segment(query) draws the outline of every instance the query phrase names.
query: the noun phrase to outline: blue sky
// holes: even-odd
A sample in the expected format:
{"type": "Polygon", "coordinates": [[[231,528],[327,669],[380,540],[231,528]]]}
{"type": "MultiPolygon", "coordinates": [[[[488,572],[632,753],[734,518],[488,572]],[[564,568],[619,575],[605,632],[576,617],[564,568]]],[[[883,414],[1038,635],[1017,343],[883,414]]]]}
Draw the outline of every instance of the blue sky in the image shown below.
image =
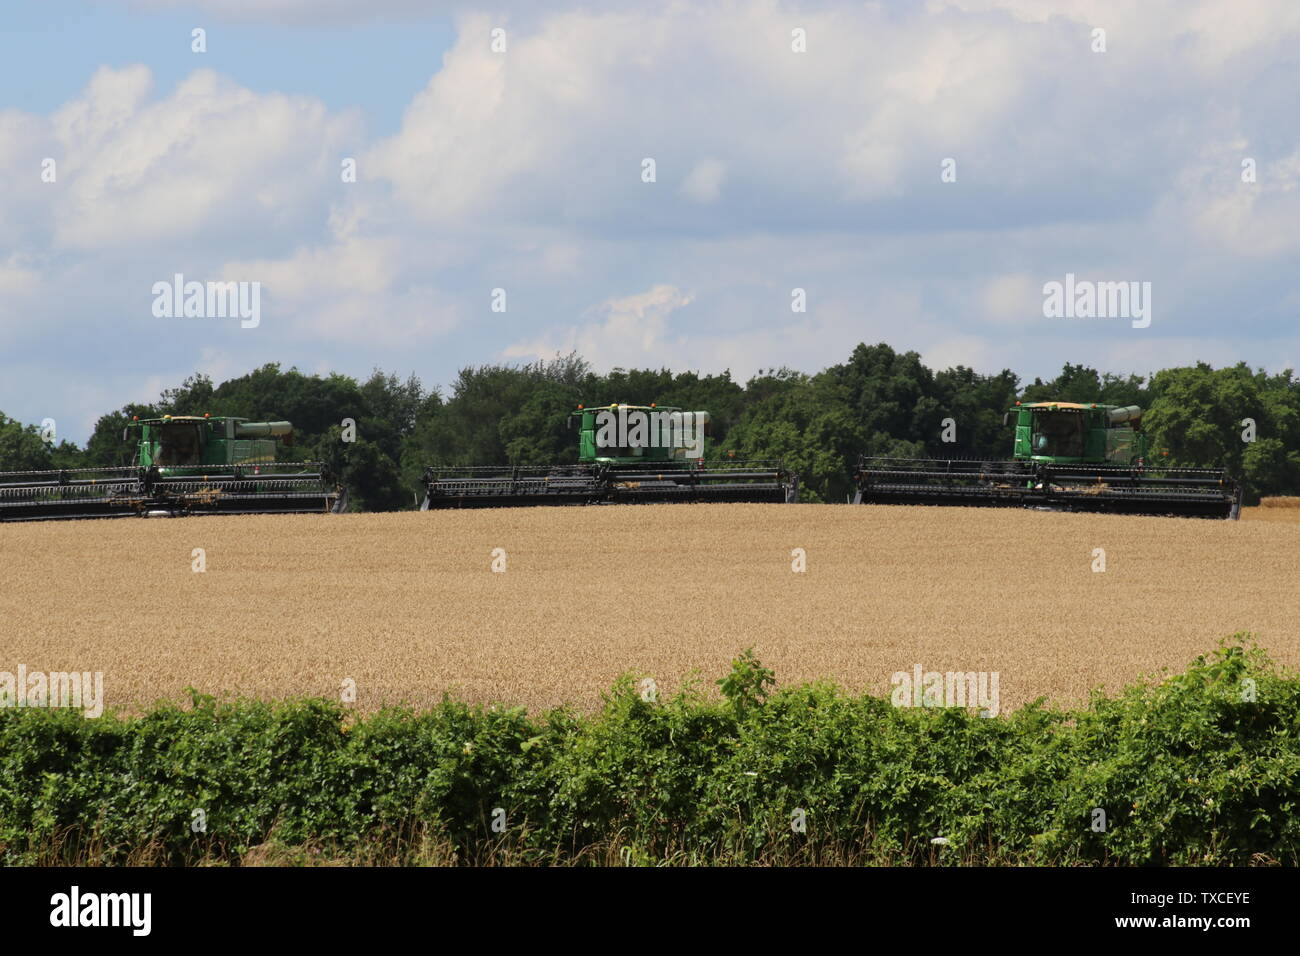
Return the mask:
{"type": "Polygon", "coordinates": [[[269,362],[365,376],[376,366],[445,387],[462,365],[537,359],[576,349],[602,370],[616,365],[729,370],[739,379],[781,364],[812,371],[844,359],[859,340],[918,350],[929,364],[1052,376],[1066,361],[1137,373],[1199,360],[1283,369],[1300,361],[1300,116],[1293,107],[1300,63],[1300,4],[1279,0],[1227,4],[1208,0],[936,0],[932,3],[678,2],[468,5],[410,0],[99,0],[9,4],[0,38],[0,412],[32,423],[54,417],[62,437],[83,442],[98,415],[204,372],[220,380],[269,362]],[[1152,324],[1139,329],[1125,317],[1045,318],[1042,287],[1070,273],[1085,281],[1152,283],[1152,324]],[[259,283],[262,313],[255,329],[226,318],[155,316],[152,287],[180,272],[187,280],[259,283]],[[192,28],[206,29],[207,53],[191,51],[192,28]],[[804,289],[807,311],[791,311],[793,290],[804,289]],[[505,312],[493,311],[494,289],[505,290],[505,312]]]}
{"type": "Polygon", "coordinates": [[[399,129],[404,108],[441,65],[442,56],[455,42],[454,22],[446,12],[381,11],[371,20],[328,18],[323,22],[232,17],[194,3],[155,8],[98,0],[62,0],[34,2],[15,0],[6,6],[4,30],[0,34],[0,81],[5,107],[46,114],[78,96],[96,67],[149,64],[158,90],[170,90],[198,65],[190,46],[190,33],[197,26],[209,30],[209,45],[201,64],[234,78],[241,85],[258,92],[296,92],[316,97],[332,110],[360,107],[372,135],[391,135],[399,129]]]}

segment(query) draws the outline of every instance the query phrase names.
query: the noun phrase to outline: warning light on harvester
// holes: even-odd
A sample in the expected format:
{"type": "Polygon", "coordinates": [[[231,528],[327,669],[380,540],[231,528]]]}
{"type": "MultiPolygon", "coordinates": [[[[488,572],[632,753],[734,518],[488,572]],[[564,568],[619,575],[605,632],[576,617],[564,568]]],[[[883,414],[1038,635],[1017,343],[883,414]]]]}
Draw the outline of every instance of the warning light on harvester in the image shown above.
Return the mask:
{"type": "Polygon", "coordinates": [[[205,420],[206,418],[210,418],[210,413],[204,413],[205,420]]]}
{"type": "Polygon", "coordinates": [[[577,406],[578,410],[582,410],[584,409],[584,405],[580,403],[577,406]]]}

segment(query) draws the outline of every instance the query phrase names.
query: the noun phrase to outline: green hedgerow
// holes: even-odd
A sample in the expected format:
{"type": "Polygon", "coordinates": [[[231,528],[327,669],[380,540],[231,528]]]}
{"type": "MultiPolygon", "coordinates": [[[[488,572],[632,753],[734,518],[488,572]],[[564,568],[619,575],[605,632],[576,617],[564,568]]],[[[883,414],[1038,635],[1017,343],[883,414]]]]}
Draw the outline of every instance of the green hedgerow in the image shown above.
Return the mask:
{"type": "Polygon", "coordinates": [[[722,700],[710,700],[692,685],[663,701],[643,699],[630,676],[618,681],[593,717],[561,709],[534,718],[521,708],[473,707],[449,699],[424,713],[392,708],[360,719],[340,704],[317,700],[219,702],[194,693],[188,707],[164,705],[141,717],[88,719],[73,711],[35,708],[0,710],[0,863],[54,862],[124,863],[146,845],[164,862],[237,862],[270,840],[290,848],[325,843],[345,853],[372,844],[377,834],[436,833],[462,863],[508,850],[511,863],[587,860],[595,848],[616,847],[621,862],[822,861],[1198,864],[1300,863],[1300,678],[1280,671],[1241,634],[1179,675],[1140,682],[1112,699],[1097,694],[1085,709],[1058,712],[1038,702],[1001,717],[983,718],[959,708],[894,708],[887,699],[848,695],[827,684],[775,689],[775,675],[746,650],[720,682],[722,700]]]}

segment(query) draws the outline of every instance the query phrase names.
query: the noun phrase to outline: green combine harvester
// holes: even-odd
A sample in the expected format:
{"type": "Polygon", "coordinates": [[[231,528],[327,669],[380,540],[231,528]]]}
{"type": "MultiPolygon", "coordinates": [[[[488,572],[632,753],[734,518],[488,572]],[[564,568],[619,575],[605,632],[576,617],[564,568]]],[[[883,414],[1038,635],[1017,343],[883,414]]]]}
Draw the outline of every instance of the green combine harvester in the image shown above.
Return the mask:
{"type": "Polygon", "coordinates": [[[710,461],[704,457],[709,421],[708,412],[689,412],[672,406],[613,405],[593,407],[578,406],[569,423],[579,427],[579,455],[577,464],[552,466],[430,467],[423,473],[426,493],[420,509],[541,505],[677,502],[794,502],[798,492],[798,478],[777,461],[725,459],[710,461]]]}
{"type": "Polygon", "coordinates": [[[131,421],[123,432],[123,441],[129,441],[132,430],[139,430],[135,458],[132,466],[0,473],[0,521],[39,520],[139,516],[145,517],[220,514],[336,513],[346,509],[347,492],[335,484],[322,466],[311,462],[276,462],[277,441],[292,444],[292,425],[288,422],[250,422],[241,418],[173,416],[131,421]]]}
{"type": "Polygon", "coordinates": [[[860,457],[857,466],[855,503],[871,503],[1034,507],[1055,510],[1238,519],[1241,505],[1241,486],[1220,469],[1168,468],[1147,461],[1147,439],[1141,428],[1142,411],[1139,407],[1059,402],[1018,403],[1003,419],[1016,418],[1013,459],[996,461],[860,457]]]}

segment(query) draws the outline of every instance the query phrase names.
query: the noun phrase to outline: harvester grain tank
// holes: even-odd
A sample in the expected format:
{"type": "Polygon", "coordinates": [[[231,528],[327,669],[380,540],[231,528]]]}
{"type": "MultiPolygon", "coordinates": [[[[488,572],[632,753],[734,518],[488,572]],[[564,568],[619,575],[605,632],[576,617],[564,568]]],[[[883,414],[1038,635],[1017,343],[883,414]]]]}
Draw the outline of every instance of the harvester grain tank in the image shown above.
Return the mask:
{"type": "Polygon", "coordinates": [[[579,429],[579,452],[577,464],[545,466],[435,466],[425,469],[424,478],[426,494],[420,509],[541,505],[676,502],[795,502],[799,479],[777,460],[705,459],[709,413],[657,405],[643,406],[614,404],[594,407],[578,406],[569,421],[579,429]]]}
{"type": "Polygon", "coordinates": [[[1241,503],[1241,486],[1221,469],[1163,467],[1148,460],[1147,437],[1141,428],[1142,411],[1139,407],[1060,402],[1019,403],[1004,416],[1004,425],[1014,416],[1015,431],[1012,459],[1000,461],[859,457],[855,474],[857,489],[855,503],[880,503],[1036,507],[1061,510],[1237,519],[1241,503]]]}
{"type": "Polygon", "coordinates": [[[346,508],[347,494],[318,462],[276,462],[277,442],[291,444],[293,431],[290,422],[251,422],[244,419],[205,415],[133,420],[123,431],[123,441],[129,441],[135,431],[136,452],[131,466],[0,473],[0,520],[39,520],[105,517],[264,513],[338,513],[346,508]]]}

